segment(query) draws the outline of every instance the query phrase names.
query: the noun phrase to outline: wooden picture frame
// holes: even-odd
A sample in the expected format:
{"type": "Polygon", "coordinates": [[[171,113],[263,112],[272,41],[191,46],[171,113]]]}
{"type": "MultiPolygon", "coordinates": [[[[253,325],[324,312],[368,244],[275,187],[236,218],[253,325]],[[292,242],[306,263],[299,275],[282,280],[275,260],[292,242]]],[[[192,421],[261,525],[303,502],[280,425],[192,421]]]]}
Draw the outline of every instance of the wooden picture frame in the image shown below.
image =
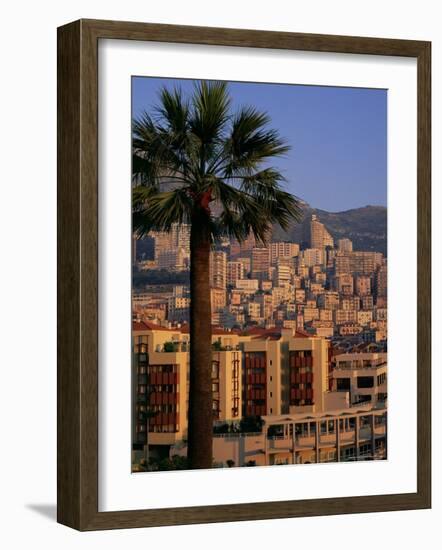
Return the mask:
{"type": "Polygon", "coordinates": [[[431,391],[430,368],[431,324],[430,256],[431,110],[431,43],[416,41],[183,26],[95,20],[80,20],[58,28],[58,461],[58,522],[79,530],[91,530],[310,516],[429,508],[431,504],[431,391]],[[417,493],[318,499],[127,511],[103,512],[98,511],[98,240],[97,146],[98,140],[98,43],[99,39],[115,39],[291,50],[412,57],[417,59],[418,75],[418,173],[418,248],[418,351],[417,402],[418,424],[417,493]]]}

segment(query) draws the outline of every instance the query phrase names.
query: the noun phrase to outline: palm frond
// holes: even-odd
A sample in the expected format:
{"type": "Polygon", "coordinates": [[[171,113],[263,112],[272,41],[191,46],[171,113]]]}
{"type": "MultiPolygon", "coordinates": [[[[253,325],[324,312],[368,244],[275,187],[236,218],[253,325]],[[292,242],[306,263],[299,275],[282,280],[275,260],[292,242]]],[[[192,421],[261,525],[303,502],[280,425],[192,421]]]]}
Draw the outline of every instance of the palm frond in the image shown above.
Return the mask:
{"type": "Polygon", "coordinates": [[[152,231],[170,231],[174,224],[186,224],[190,223],[193,209],[193,202],[185,188],[181,188],[170,191],[158,193],[147,193],[143,196],[138,187],[134,190],[138,208],[133,209],[133,227],[141,237],[152,231]]]}
{"type": "Polygon", "coordinates": [[[192,113],[189,121],[192,133],[200,140],[202,146],[207,148],[213,146],[222,136],[222,132],[229,118],[229,110],[231,101],[227,91],[227,84],[224,82],[211,82],[203,81],[196,84],[192,100],[192,113]]]}
{"type": "Polygon", "coordinates": [[[242,242],[251,232],[259,242],[265,242],[273,223],[287,229],[290,222],[300,220],[301,212],[298,199],[283,189],[285,179],[279,170],[268,165],[273,158],[286,154],[290,148],[277,131],[269,128],[269,116],[252,107],[244,107],[234,114],[230,113],[231,100],[225,82],[202,82],[196,84],[192,96],[187,101],[179,88],[161,91],[159,104],[153,111],[153,116],[144,113],[133,121],[133,197],[134,229],[143,234],[153,230],[169,231],[174,223],[190,223],[197,218],[210,233],[213,242],[227,235],[242,242]],[[203,213],[202,217],[195,217],[195,212],[203,213]]]}
{"type": "Polygon", "coordinates": [[[160,90],[160,104],[156,107],[156,112],[159,116],[161,121],[166,123],[168,130],[174,133],[176,137],[181,136],[185,138],[188,130],[189,108],[189,102],[184,100],[182,92],[180,88],[176,88],[172,91],[170,91],[165,87],[160,90]]]}
{"type": "Polygon", "coordinates": [[[231,133],[226,141],[224,155],[225,160],[224,169],[224,173],[227,178],[234,175],[239,171],[246,175],[259,168],[262,163],[269,159],[286,154],[291,149],[285,142],[276,130],[269,129],[266,127],[269,120],[267,113],[261,113],[251,107],[247,107],[240,110],[233,120],[232,123],[231,133]]]}

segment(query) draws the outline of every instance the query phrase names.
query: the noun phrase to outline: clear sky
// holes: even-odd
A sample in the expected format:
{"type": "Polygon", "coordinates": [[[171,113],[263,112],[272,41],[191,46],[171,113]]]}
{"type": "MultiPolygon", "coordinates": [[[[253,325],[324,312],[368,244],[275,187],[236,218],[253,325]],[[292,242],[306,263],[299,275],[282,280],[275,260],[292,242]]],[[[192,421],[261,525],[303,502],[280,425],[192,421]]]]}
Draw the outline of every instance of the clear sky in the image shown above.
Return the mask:
{"type": "MultiPolygon", "coordinates": [[[[309,203],[312,207],[330,211],[341,211],[368,205],[387,205],[387,90],[308,86],[284,84],[248,83],[230,82],[229,86],[233,110],[243,105],[252,105],[267,112],[271,119],[270,126],[278,130],[292,147],[286,158],[277,159],[271,163],[282,171],[287,180],[287,190],[309,203]]],[[[135,77],[132,80],[133,116],[137,117],[143,110],[149,112],[158,101],[158,90],[164,86],[172,87],[178,86],[186,93],[191,93],[195,81],[190,80],[135,77]]]]}

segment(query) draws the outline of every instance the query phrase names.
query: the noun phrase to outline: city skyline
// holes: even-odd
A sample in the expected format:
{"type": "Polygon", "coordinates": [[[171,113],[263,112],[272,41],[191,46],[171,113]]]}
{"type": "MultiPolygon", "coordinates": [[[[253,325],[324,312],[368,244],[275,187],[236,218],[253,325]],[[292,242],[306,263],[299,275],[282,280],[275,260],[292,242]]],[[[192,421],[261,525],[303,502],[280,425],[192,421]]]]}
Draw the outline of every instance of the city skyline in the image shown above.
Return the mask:
{"type": "MultiPolygon", "coordinates": [[[[192,110],[182,109],[182,98],[189,98],[190,81],[183,84],[182,94],[162,96],[162,111],[154,112],[148,100],[149,117],[141,117],[136,93],[145,93],[134,83],[134,103],[132,341],[132,472],[203,468],[381,460],[387,459],[388,284],[386,211],[375,207],[345,216],[332,215],[333,205],[361,201],[365,197],[386,196],[384,149],[380,136],[386,125],[386,94],[381,91],[270,85],[201,83],[192,99],[192,110]],[[284,167],[278,155],[280,143],[287,143],[289,128],[304,153],[290,149],[285,167],[308,172],[311,182],[321,173],[326,186],[314,185],[314,194],[323,196],[322,209],[307,209],[278,187],[284,167]],[[231,125],[237,101],[245,98],[257,111],[246,111],[231,125]],[[298,112],[304,99],[303,126],[291,126],[293,112],[298,112]],[[351,180],[356,172],[364,175],[364,182],[351,180]],[[373,118],[373,97],[379,114],[373,118]],[[322,162],[329,155],[337,165],[322,162]],[[258,114],[268,110],[268,122],[258,114]]],[[[309,203],[308,189],[287,189],[309,203]]]]}
{"type": "MultiPolygon", "coordinates": [[[[387,207],[387,90],[328,87],[282,84],[229,82],[229,91],[232,96],[234,109],[247,103],[267,112],[283,137],[287,139],[292,148],[288,156],[274,162],[287,178],[287,189],[312,207],[331,212],[342,212],[370,205],[387,207]]],[[[186,93],[192,92],[194,80],[147,77],[133,77],[132,94],[132,113],[135,118],[143,111],[151,112],[153,106],[158,103],[158,92],[162,86],[179,87],[186,93]]]]}
{"type": "MultiPolygon", "coordinates": [[[[251,236],[242,243],[227,239],[212,250],[210,262],[212,345],[213,436],[214,467],[227,467],[386,459],[387,376],[387,261],[380,252],[359,252],[347,236],[335,241],[317,215],[312,215],[305,244],[269,240],[268,246],[258,245],[251,236]]],[[[160,281],[135,290],[133,297],[134,376],[135,380],[133,435],[133,471],[186,469],[187,400],[182,388],[188,388],[190,336],[189,318],[191,303],[188,284],[160,281]],[[146,425],[145,410],[151,415],[146,425]]],[[[177,274],[189,271],[189,225],[175,225],[170,232],[152,232],[153,256],[151,260],[136,260],[137,269],[150,271],[158,269],[177,274]]]]}

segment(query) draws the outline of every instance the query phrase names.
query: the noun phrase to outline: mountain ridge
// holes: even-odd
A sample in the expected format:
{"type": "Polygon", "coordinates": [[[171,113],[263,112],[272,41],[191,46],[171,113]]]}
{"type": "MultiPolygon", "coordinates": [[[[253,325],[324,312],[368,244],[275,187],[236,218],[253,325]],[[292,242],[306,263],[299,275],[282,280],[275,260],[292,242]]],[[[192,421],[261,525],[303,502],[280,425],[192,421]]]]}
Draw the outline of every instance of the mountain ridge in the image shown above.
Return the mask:
{"type": "Polygon", "coordinates": [[[279,226],[274,226],[272,241],[282,240],[298,242],[307,247],[306,237],[311,216],[315,214],[320,222],[323,223],[335,241],[341,238],[348,238],[353,241],[353,250],[382,252],[386,257],[387,253],[387,208],[383,206],[369,205],[337,212],[330,212],[312,207],[302,201],[301,206],[303,217],[301,222],[291,224],[286,232],[279,226]]]}

